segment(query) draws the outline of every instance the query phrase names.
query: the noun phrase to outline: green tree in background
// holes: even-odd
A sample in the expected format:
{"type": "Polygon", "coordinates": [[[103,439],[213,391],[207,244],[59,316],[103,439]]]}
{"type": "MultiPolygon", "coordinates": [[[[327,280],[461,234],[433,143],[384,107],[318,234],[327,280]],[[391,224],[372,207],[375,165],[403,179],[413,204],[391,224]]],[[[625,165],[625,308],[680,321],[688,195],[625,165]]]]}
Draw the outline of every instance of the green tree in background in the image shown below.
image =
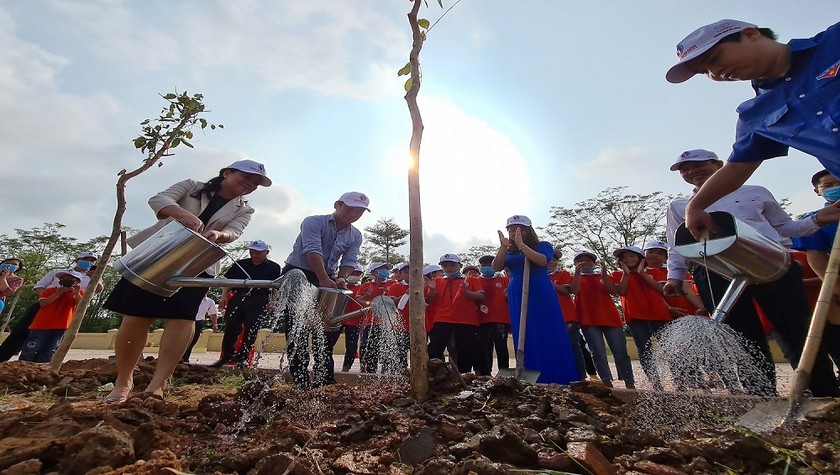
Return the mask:
{"type": "Polygon", "coordinates": [[[550,224],[540,230],[547,235],[541,238],[560,244],[564,256],[571,257],[574,251],[581,249],[587,249],[597,253],[599,259],[614,267],[616,262],[611,253],[617,248],[626,245],[642,246],[646,240],[665,240],[665,218],[669,202],[675,197],[657,191],[649,194],[626,194],[626,187],[611,187],[603,190],[595,197],[576,203],[574,207],[568,208],[556,206],[551,208],[550,224]]]}
{"type": "Polygon", "coordinates": [[[406,244],[409,231],[404,229],[397,225],[393,218],[387,217],[379,219],[374,226],[364,227],[366,248],[365,257],[367,262],[380,261],[396,264],[405,260],[405,256],[395,252],[395,249],[406,244]]]}
{"type": "Polygon", "coordinates": [[[479,245],[470,247],[467,251],[460,254],[459,255],[464,265],[478,265],[479,258],[485,255],[491,255],[495,256],[498,250],[499,245],[479,245]]]}

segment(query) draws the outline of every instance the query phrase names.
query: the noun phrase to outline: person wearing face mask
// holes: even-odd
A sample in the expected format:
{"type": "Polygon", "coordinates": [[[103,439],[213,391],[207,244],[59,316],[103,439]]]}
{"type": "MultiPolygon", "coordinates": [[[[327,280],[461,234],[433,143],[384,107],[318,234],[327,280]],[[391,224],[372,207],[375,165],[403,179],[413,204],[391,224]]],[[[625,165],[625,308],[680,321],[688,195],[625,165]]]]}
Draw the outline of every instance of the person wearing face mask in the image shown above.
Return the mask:
{"type": "MultiPolygon", "coordinates": [[[[29,337],[29,328],[41,307],[40,302],[36,302],[29,307],[8,336],[0,345],[0,362],[7,361],[20,352],[29,337]]],[[[97,255],[92,251],[84,251],[79,254],[72,268],[57,268],[48,272],[33,286],[33,292],[39,294],[48,288],[59,287],[58,274],[68,270],[78,272],[82,275],[81,288],[86,289],[91,277],[86,272],[96,263],[97,255]]],[[[95,293],[100,293],[105,286],[100,279],[95,289],[95,293]]]]}
{"type": "MultiPolygon", "coordinates": [[[[345,335],[345,354],[342,367],[342,371],[346,372],[350,371],[356,358],[359,348],[359,331],[361,320],[361,316],[358,316],[345,320],[341,324],[341,328],[345,335]]],[[[355,268],[347,278],[347,290],[353,292],[353,298],[347,304],[344,312],[349,313],[360,309],[357,296],[361,283],[361,279],[364,274],[364,269],[361,265],[356,264],[355,268]]]]}
{"type": "Polygon", "coordinates": [[[518,344],[523,306],[525,310],[525,336],[523,369],[540,372],[537,383],[550,383],[565,384],[582,379],[575,364],[562,313],[553,284],[549,278],[547,268],[553,254],[553,247],[548,241],[540,241],[528,216],[514,215],[506,220],[506,233],[498,231],[500,247],[492,263],[494,270],[510,269],[510,284],[508,290],[508,301],[514,342],[518,344]],[[526,274],[529,282],[527,295],[524,291],[526,274]],[[523,302],[523,295],[528,299],[523,302]]]}
{"type": "MultiPolygon", "coordinates": [[[[824,279],[829,256],[837,229],[838,223],[832,223],[824,225],[814,233],[803,237],[794,237],[792,247],[805,252],[808,264],[820,279],[824,279]]],[[[834,289],[834,296],[823,336],[823,346],[833,361],[836,367],[840,368],[840,286],[834,289]]],[[[824,206],[828,207],[840,201],[840,179],[824,169],[814,174],[811,180],[815,193],[823,198],[826,202],[824,206]]],[[[817,210],[805,216],[815,215],[817,210]]]]}
{"type": "Polygon", "coordinates": [[[444,272],[444,276],[425,280],[429,287],[427,302],[435,301],[434,323],[429,336],[428,353],[430,358],[444,360],[444,351],[454,338],[454,347],[457,354],[455,360],[459,372],[466,373],[472,370],[476,361],[478,330],[480,322],[477,304],[484,300],[484,287],[479,277],[466,278],[461,272],[461,258],[455,254],[447,253],[440,258],[439,264],[444,272]]]}
{"type": "Polygon", "coordinates": [[[401,317],[400,324],[395,326],[397,333],[397,339],[399,347],[398,351],[397,366],[393,369],[396,374],[403,374],[408,367],[408,356],[410,340],[409,325],[410,325],[409,316],[410,308],[408,300],[409,298],[409,263],[400,263],[394,267],[394,281],[389,287],[386,294],[393,298],[401,317]]]}
{"type": "MultiPolygon", "coordinates": [[[[23,269],[23,264],[21,260],[17,258],[8,258],[0,262],[0,305],[5,306],[5,298],[14,295],[22,285],[25,280],[14,273],[23,269]]],[[[4,308],[0,306],[0,313],[4,308]]]]}
{"type": "Polygon", "coordinates": [[[49,362],[66,330],[69,326],[74,312],[84,293],[80,285],[84,274],[74,270],[62,270],[57,273],[58,286],[46,288],[40,295],[39,300],[40,307],[29,328],[29,335],[21,351],[20,360],[41,363],[49,362]]]}
{"type": "Polygon", "coordinates": [[[497,273],[492,267],[493,255],[484,255],[479,260],[479,270],[484,289],[485,298],[479,308],[480,312],[479,316],[478,349],[476,357],[479,362],[478,366],[483,374],[491,374],[494,349],[497,356],[497,364],[499,369],[508,369],[510,357],[507,344],[510,322],[510,315],[507,300],[508,277],[497,273]]]}
{"type": "MultiPolygon", "coordinates": [[[[380,361],[381,323],[377,317],[371,312],[367,312],[362,318],[360,333],[360,343],[361,349],[360,354],[361,372],[376,373],[380,361]]],[[[386,262],[372,262],[368,268],[368,273],[373,276],[372,280],[361,285],[357,292],[359,302],[366,307],[370,307],[372,302],[375,297],[387,295],[389,287],[396,282],[389,279],[393,265],[386,262]]]]}

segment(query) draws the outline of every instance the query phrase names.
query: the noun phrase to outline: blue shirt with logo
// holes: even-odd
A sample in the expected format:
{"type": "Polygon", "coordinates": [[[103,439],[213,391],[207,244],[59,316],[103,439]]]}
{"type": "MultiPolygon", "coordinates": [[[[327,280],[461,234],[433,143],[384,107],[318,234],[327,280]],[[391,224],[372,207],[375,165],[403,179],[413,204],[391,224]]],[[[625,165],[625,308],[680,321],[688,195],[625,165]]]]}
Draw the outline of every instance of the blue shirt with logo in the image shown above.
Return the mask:
{"type": "Polygon", "coordinates": [[[790,41],[791,62],[789,71],[782,78],[762,83],[752,82],[757,96],[741,104],[738,108],[739,117],[733,150],[728,160],[732,162],[752,162],[787,155],[789,146],[814,156],[835,176],[840,176],[840,22],[810,39],[795,39],[790,41]]]}
{"type": "MultiPolygon", "coordinates": [[[[792,248],[801,251],[815,250],[830,253],[833,245],[834,239],[838,224],[832,223],[821,227],[812,234],[805,236],[792,238],[792,248]]],[[[807,214],[806,217],[816,214],[817,210],[807,214]]],[[[825,205],[830,207],[830,204],[825,205]]]]}

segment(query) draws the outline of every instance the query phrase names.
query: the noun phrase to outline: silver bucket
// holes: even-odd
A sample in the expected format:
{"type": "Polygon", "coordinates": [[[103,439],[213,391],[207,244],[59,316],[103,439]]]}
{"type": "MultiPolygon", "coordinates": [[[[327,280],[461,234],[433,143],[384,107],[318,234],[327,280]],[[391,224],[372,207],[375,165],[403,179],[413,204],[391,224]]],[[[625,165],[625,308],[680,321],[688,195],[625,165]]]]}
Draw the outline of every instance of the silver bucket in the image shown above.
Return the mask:
{"type": "Polygon", "coordinates": [[[199,234],[185,227],[178,222],[173,220],[126,254],[115,261],[113,266],[121,276],[141,288],[157,295],[170,298],[180,287],[166,284],[168,279],[175,277],[195,277],[226,255],[225,251],[199,234]]]}
{"type": "Polygon", "coordinates": [[[791,263],[790,252],[777,242],[763,235],[750,226],[726,212],[717,211],[710,213],[719,232],[707,240],[699,241],[695,240],[683,223],[679,227],[675,234],[675,252],[697,264],[702,265],[714,272],[730,279],[742,276],[748,277],[751,283],[763,283],[775,281],[783,276],[789,269],[791,263]]]}
{"type": "Polygon", "coordinates": [[[328,330],[336,328],[332,321],[344,315],[345,309],[351,298],[352,292],[345,289],[337,289],[325,287],[318,287],[315,309],[324,324],[324,328],[328,330]]]}

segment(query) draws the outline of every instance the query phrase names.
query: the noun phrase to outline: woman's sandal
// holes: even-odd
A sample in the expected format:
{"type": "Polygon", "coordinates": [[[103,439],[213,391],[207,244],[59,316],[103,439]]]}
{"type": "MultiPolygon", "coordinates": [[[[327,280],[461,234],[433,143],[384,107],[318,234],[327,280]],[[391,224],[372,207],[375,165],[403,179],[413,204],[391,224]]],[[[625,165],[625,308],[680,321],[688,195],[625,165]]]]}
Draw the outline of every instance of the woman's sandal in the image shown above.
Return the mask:
{"type": "Polygon", "coordinates": [[[128,398],[133,388],[133,385],[127,388],[126,390],[116,394],[112,393],[108,395],[103,398],[103,402],[106,404],[117,404],[125,402],[128,398]]]}

